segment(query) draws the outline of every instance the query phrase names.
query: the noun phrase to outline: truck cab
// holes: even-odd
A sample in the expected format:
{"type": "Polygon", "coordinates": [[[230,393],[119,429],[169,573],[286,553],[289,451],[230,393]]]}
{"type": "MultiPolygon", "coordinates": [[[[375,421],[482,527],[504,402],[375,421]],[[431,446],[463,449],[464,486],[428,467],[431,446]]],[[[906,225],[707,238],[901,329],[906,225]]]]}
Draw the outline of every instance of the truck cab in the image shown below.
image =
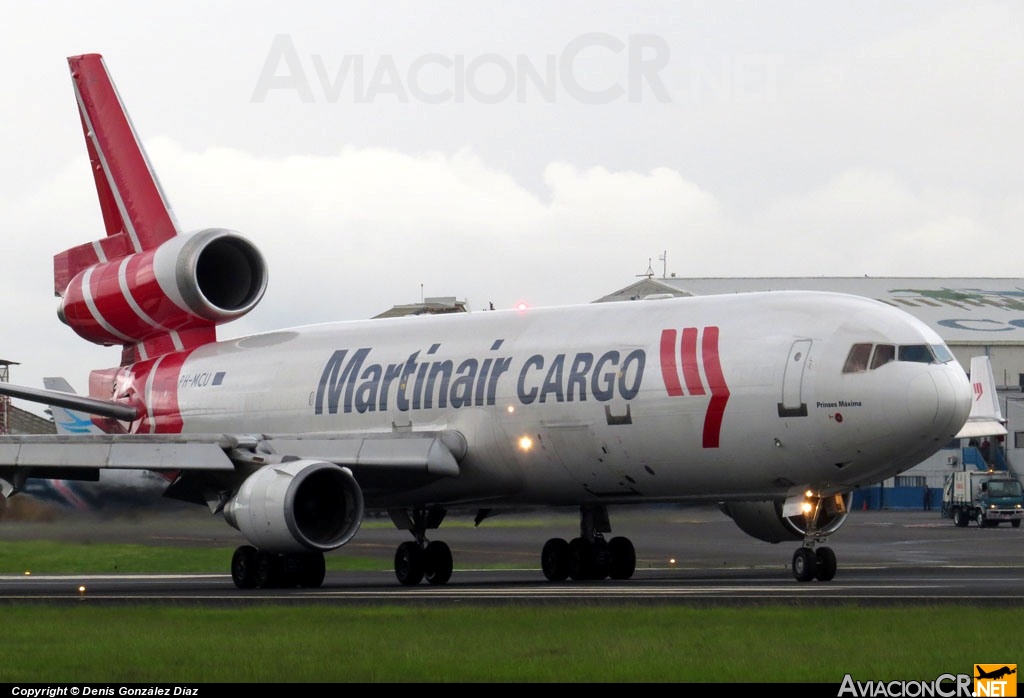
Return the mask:
{"type": "Polygon", "coordinates": [[[981,527],[994,527],[1003,522],[1009,522],[1012,527],[1018,528],[1024,518],[1024,490],[1018,480],[1006,472],[990,471],[959,471],[949,474],[943,489],[942,517],[951,519],[956,526],[965,527],[972,521],[981,527]]]}

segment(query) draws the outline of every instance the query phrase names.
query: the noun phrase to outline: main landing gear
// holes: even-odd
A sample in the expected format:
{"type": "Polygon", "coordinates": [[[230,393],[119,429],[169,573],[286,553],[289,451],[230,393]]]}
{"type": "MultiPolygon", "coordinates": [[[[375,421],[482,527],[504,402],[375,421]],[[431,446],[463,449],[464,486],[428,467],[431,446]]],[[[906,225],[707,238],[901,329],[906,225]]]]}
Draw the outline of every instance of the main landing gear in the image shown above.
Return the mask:
{"type": "MultiPolygon", "coordinates": [[[[560,582],[570,578],[577,581],[610,579],[623,580],[631,578],[635,570],[636,558],[634,546],[627,537],[615,537],[606,541],[603,534],[611,531],[607,511],[604,506],[582,506],[580,510],[580,535],[570,541],[553,537],[544,545],[541,556],[541,564],[545,577],[551,582],[560,582]]],[[[389,514],[397,527],[411,532],[416,540],[403,542],[396,551],[394,565],[396,576],[400,583],[407,586],[414,586],[424,580],[433,585],[446,584],[451,577],[453,566],[452,554],[448,545],[440,541],[428,541],[426,534],[427,530],[438,528],[446,513],[441,506],[409,510],[390,510],[389,514]]],[[[477,524],[489,513],[482,510],[477,517],[477,524]]]]}
{"type": "Polygon", "coordinates": [[[792,563],[792,571],[796,581],[807,582],[817,579],[824,582],[831,581],[835,576],[837,569],[836,555],[830,547],[823,546],[815,549],[816,544],[824,542],[828,533],[819,528],[819,522],[830,515],[825,510],[825,505],[834,501],[814,497],[807,500],[809,511],[805,512],[806,526],[803,545],[794,552],[792,563]]]}
{"type": "Polygon", "coordinates": [[[325,576],[325,561],[322,553],[281,554],[268,552],[249,545],[243,545],[236,549],[232,559],[231,570],[232,578],[236,586],[241,589],[262,588],[320,588],[325,576]]]}
{"type": "Polygon", "coordinates": [[[411,531],[416,540],[403,542],[396,550],[394,561],[395,574],[401,585],[414,586],[425,580],[432,585],[442,585],[448,583],[453,570],[453,559],[449,546],[441,541],[427,541],[426,530],[438,528],[447,512],[443,507],[431,507],[412,510],[389,510],[389,514],[398,528],[411,531]]]}
{"type": "Polygon", "coordinates": [[[542,552],[541,561],[543,573],[549,581],[560,582],[570,578],[577,581],[610,579],[623,580],[631,578],[635,570],[636,558],[634,546],[628,538],[618,536],[606,541],[603,534],[611,531],[607,511],[604,506],[591,506],[585,505],[581,507],[580,536],[569,541],[559,538],[552,538],[545,543],[542,552]]]}

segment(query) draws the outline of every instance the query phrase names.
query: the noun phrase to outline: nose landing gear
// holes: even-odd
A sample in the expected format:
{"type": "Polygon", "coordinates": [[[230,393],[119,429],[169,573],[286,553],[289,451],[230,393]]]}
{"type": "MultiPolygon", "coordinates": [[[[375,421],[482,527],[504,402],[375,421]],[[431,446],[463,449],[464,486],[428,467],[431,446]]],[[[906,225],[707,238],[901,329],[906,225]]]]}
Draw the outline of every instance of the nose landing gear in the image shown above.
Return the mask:
{"type": "Polygon", "coordinates": [[[833,580],[837,570],[837,562],[835,553],[830,547],[824,546],[815,548],[816,544],[825,542],[828,532],[819,528],[819,519],[825,516],[826,503],[833,503],[833,499],[822,500],[818,497],[807,497],[804,504],[807,509],[805,513],[806,525],[803,545],[794,552],[792,563],[792,571],[796,581],[807,582],[817,579],[824,582],[833,580]]]}

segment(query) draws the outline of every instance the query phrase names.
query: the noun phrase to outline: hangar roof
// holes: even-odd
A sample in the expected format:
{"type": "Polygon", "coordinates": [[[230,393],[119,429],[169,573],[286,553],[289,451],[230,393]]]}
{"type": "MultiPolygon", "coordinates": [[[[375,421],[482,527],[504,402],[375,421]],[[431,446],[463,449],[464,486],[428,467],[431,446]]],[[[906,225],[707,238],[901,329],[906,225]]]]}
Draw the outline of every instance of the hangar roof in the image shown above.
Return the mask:
{"type": "Polygon", "coordinates": [[[772,277],[750,278],[664,278],[648,277],[594,302],[602,302],[643,299],[663,295],[706,295],[755,291],[810,290],[841,292],[873,298],[903,309],[933,327],[946,342],[954,344],[1024,344],[1024,278],[934,278],[912,277],[772,277]]]}

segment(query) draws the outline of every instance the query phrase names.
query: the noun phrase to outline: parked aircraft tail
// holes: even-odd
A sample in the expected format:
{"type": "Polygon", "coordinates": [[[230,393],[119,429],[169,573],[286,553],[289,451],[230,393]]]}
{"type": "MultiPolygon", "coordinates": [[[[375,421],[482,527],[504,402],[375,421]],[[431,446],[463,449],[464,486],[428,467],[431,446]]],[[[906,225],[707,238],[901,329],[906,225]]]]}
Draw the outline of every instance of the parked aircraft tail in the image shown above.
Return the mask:
{"type": "MultiPolygon", "coordinates": [[[[103,433],[101,429],[93,423],[91,415],[66,406],[56,405],[50,405],[49,408],[58,434],[99,434],[103,433]]],[[[76,393],[67,380],[62,377],[44,377],[44,387],[49,390],[55,390],[71,394],[76,393]]]]}
{"type": "Polygon", "coordinates": [[[973,391],[973,400],[970,414],[966,423],[956,438],[970,438],[986,436],[999,436],[1007,434],[1006,421],[1002,416],[989,356],[975,356],[971,360],[970,380],[973,391]]]}

